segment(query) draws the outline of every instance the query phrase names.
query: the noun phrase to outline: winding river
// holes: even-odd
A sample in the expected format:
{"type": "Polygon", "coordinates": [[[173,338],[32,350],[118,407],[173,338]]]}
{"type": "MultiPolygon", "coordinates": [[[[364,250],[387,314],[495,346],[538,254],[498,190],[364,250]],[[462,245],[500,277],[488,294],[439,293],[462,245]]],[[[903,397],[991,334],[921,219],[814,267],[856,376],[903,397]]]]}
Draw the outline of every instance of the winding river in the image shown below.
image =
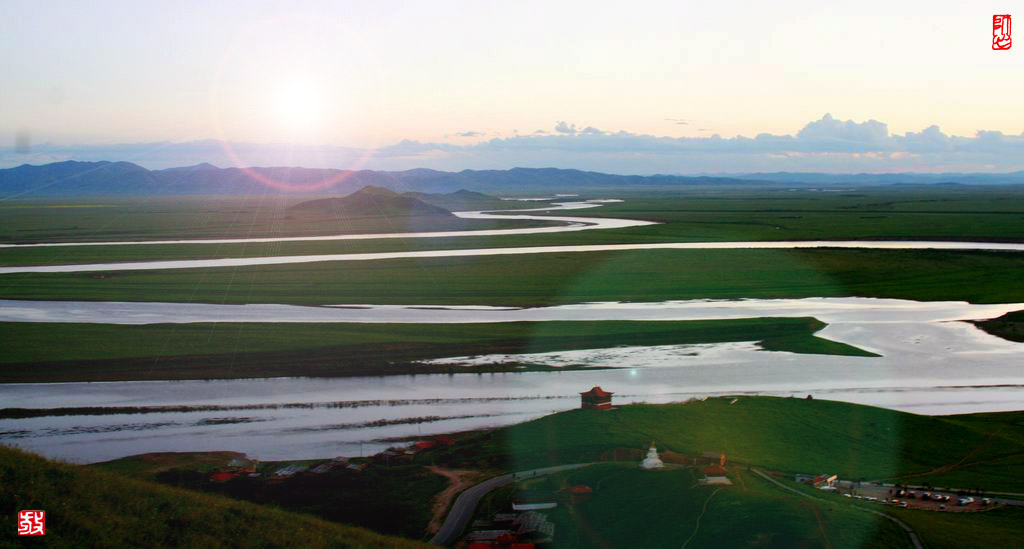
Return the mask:
{"type": "MultiPolygon", "coordinates": [[[[618,348],[511,356],[451,357],[437,361],[456,365],[520,361],[556,366],[575,365],[612,368],[555,372],[310,379],[292,378],[215,381],[171,381],[0,385],[1,406],[52,410],[36,418],[0,420],[0,441],[71,461],[92,462],[143,452],[234,449],[262,459],[292,459],[373,453],[393,444],[395,439],[509,424],[578,406],[576,393],[597,384],[615,392],[615,402],[664,402],[727,394],[807,395],[930,414],[1024,409],[1024,345],[993,337],[965,321],[990,318],[1024,308],[1024,304],[979,305],[960,302],[925,302],[863,298],[714,301],[700,300],[653,303],[587,303],[543,308],[341,305],[316,308],[273,304],[241,305],[0,300],[0,322],[70,322],[132,324],[200,322],[370,322],[455,323],[574,320],[687,320],[763,317],[816,317],[829,325],[817,335],[874,352],[880,357],[821,356],[765,351],[754,342],[618,348]],[[71,406],[134,407],[123,412],[62,415],[54,409],[71,406]]],[[[976,249],[1024,251],[1024,245],[953,242],[852,242],[764,242],[644,244],[538,247],[184,261],[2,268],[0,273],[175,268],[417,257],[637,249],[849,247],[899,249],[976,249]]],[[[630,220],[565,217],[566,227],[510,230],[544,232],[630,225],[630,220]]],[[[593,207],[598,203],[565,203],[563,209],[593,207]]],[[[453,234],[417,233],[421,237],[453,234]]],[[[246,239],[251,242],[282,240],[246,239]]]]}

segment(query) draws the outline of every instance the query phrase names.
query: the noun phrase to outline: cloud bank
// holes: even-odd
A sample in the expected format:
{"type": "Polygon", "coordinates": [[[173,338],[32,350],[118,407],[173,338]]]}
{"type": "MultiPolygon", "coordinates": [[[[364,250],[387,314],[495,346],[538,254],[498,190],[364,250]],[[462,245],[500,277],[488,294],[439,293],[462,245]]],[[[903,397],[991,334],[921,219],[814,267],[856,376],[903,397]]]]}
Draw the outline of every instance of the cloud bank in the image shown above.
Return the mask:
{"type": "MultiPolygon", "coordinates": [[[[1024,170],[1024,134],[1010,135],[995,131],[979,131],[972,137],[947,135],[934,125],[917,132],[891,134],[884,122],[840,120],[828,114],[807,124],[794,135],[759,134],[755,136],[666,137],[605,130],[563,121],[556,122],[552,129],[469,144],[435,143],[407,140],[371,150],[333,146],[295,146],[279,144],[232,143],[230,147],[242,164],[254,166],[293,166],[399,170],[417,168],[452,169],[504,169],[514,167],[564,167],[623,174],[676,173],[680,174],[782,171],[848,173],[871,172],[1000,172],[1024,170]]],[[[0,149],[0,167],[68,160],[128,160],[152,169],[208,162],[222,167],[238,164],[216,140],[177,143],[154,143],[101,146],[18,145],[0,149]]],[[[474,131],[461,134],[466,137],[482,135],[474,131]]]]}

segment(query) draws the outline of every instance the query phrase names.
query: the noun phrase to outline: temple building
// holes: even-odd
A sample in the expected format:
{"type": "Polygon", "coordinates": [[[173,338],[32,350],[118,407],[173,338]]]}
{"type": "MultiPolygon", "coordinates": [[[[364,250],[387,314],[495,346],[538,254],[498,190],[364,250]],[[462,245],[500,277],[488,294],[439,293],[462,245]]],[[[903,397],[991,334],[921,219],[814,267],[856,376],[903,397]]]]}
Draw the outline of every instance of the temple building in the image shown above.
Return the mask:
{"type": "Polygon", "coordinates": [[[613,393],[605,391],[599,386],[595,386],[590,390],[586,392],[581,392],[581,408],[606,411],[612,409],[611,400],[613,393]]]}
{"type": "Polygon", "coordinates": [[[645,458],[641,463],[641,467],[645,469],[652,469],[663,468],[664,464],[658,456],[657,450],[653,441],[645,458]]]}

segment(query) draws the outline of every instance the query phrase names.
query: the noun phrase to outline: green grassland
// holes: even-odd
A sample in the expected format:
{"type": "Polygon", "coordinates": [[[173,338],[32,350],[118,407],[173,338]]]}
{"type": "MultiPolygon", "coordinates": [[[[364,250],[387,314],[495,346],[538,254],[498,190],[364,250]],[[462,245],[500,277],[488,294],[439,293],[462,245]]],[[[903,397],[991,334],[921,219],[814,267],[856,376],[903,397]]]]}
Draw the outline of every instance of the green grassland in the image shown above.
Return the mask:
{"type": "Polygon", "coordinates": [[[625,405],[611,412],[577,410],[556,414],[479,435],[476,442],[437,457],[453,466],[495,466],[517,471],[540,466],[594,461],[613,448],[645,448],[653,440],[660,449],[693,456],[705,451],[726,452],[730,463],[757,466],[787,473],[836,473],[849,480],[875,480],[944,486],[952,484],[951,474],[955,473],[958,487],[1011,492],[1024,492],[1024,478],[1019,474],[1019,458],[1024,455],[1024,425],[1020,413],[994,414],[1000,420],[984,420],[967,416],[923,416],[874,407],[829,401],[768,397],[739,397],[735,404],[727,397],[667,405],[625,405]],[[988,466],[1014,457],[1018,463],[1002,468],[988,466]]]}
{"type": "MultiPolygon", "coordinates": [[[[557,492],[568,486],[583,484],[595,490],[585,501],[573,503],[566,497],[558,497],[559,507],[543,511],[555,525],[554,547],[573,549],[585,547],[767,547],[900,548],[909,546],[909,538],[892,522],[843,505],[830,505],[782,492],[764,480],[746,471],[734,468],[731,474],[735,486],[721,488],[699,485],[697,481],[701,474],[692,468],[672,467],[657,471],[640,470],[634,463],[611,463],[596,465],[532,480],[519,481],[515,488],[543,492],[557,492]]],[[[512,489],[495,494],[480,517],[485,518],[493,509],[507,512],[512,489]]]]}
{"type": "Polygon", "coordinates": [[[961,300],[979,303],[1024,303],[1024,287],[1019,278],[1024,266],[1024,254],[1012,252],[818,249],[814,250],[650,250],[336,262],[199,269],[74,273],[35,273],[0,275],[0,299],[40,299],[230,303],[343,304],[347,303],[540,306],[595,301],[653,301],[687,299],[790,298],[858,296],[922,300],[961,300]]]}
{"type": "Polygon", "coordinates": [[[1024,342],[1024,311],[1015,311],[994,319],[975,322],[978,327],[990,333],[1011,341],[1024,342]]]}
{"type": "MultiPolygon", "coordinates": [[[[527,353],[615,347],[623,345],[656,345],[758,340],[766,349],[808,353],[873,356],[857,348],[813,336],[826,325],[812,318],[757,318],[707,321],[662,321],[526,322],[470,324],[395,324],[215,323],[137,325],[6,323],[0,334],[0,345],[6,350],[0,357],[0,382],[97,381],[161,379],[201,379],[291,376],[338,376],[480,371],[475,369],[413,363],[424,359],[498,353],[527,353]]],[[[504,371],[517,368],[498,366],[504,371]]]]}
{"type": "Polygon", "coordinates": [[[1024,533],[1024,509],[1017,507],[1004,507],[979,513],[951,513],[917,512],[909,510],[895,509],[889,512],[906,523],[917,532],[924,546],[930,549],[957,549],[967,547],[1019,547],[1024,533]]]}
{"type": "MultiPolygon", "coordinates": [[[[241,238],[423,231],[540,226],[542,222],[515,220],[500,221],[452,219],[434,216],[398,216],[356,215],[326,215],[290,210],[290,206],[316,197],[292,197],[276,195],[133,198],[76,198],[56,201],[8,201],[0,206],[0,242],[10,243],[225,238],[241,238]]],[[[531,207],[527,202],[490,201],[479,205],[512,209],[531,207]]]]}
{"type": "MultiPolygon", "coordinates": [[[[1024,187],[876,187],[847,192],[818,192],[806,190],[695,187],[670,191],[611,189],[579,198],[621,196],[627,201],[579,211],[550,211],[551,215],[575,215],[593,217],[619,217],[656,221],[657,225],[607,230],[512,236],[255,244],[189,245],[0,249],[0,264],[10,265],[340,253],[543,245],[770,240],[907,239],[1024,242],[1024,187]]],[[[423,217],[317,216],[291,214],[286,207],[298,199],[249,197],[237,198],[210,197],[133,203],[117,202],[94,208],[54,208],[52,204],[28,203],[0,208],[0,242],[117,240],[195,238],[232,238],[473,229],[542,226],[545,222],[468,220],[423,217]]],[[[490,205],[508,209],[538,207],[544,204],[502,201],[490,205]]]]}
{"type": "Polygon", "coordinates": [[[14,523],[18,510],[33,509],[46,511],[46,536],[37,541],[63,547],[425,547],[414,541],[380,535],[363,529],[337,524],[305,515],[128,478],[104,471],[57,463],[17,450],[0,447],[0,514],[9,518],[0,532],[0,547],[22,547],[26,540],[17,536],[14,523]]]}

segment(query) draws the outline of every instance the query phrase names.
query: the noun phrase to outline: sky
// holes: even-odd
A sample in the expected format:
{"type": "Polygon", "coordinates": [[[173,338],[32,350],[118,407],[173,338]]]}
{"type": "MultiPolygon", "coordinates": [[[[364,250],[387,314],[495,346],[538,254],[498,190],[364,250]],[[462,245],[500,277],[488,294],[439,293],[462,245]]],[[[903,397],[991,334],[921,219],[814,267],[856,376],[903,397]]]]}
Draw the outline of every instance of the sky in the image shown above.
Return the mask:
{"type": "Polygon", "coordinates": [[[1006,51],[992,51],[992,14],[1013,13],[1016,2],[1001,1],[805,2],[478,2],[430,1],[64,2],[3,0],[4,15],[0,26],[0,167],[60,160],[130,160],[151,168],[197,163],[393,169],[424,167],[447,169],[553,166],[623,173],[728,173],[762,171],[1007,171],[1024,169],[1024,41],[1006,51]]]}

